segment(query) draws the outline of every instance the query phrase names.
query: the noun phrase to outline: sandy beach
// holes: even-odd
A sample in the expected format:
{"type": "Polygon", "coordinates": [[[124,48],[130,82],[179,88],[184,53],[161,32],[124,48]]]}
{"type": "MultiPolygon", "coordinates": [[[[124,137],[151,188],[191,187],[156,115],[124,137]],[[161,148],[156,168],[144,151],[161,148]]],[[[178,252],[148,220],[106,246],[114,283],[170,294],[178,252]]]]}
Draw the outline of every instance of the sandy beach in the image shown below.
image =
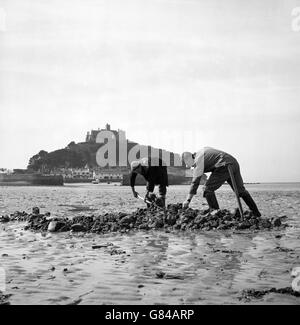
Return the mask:
{"type": "MultiPolygon", "coordinates": [[[[163,231],[140,231],[127,234],[114,234],[100,235],[84,233],[52,233],[42,234],[23,230],[25,223],[9,223],[0,225],[0,267],[6,271],[6,294],[10,304],[141,304],[196,304],[300,304],[300,298],[287,294],[271,293],[263,295],[260,299],[248,299],[243,294],[243,290],[255,289],[260,290],[291,287],[291,269],[300,266],[300,209],[300,184],[262,184],[246,186],[255,198],[262,212],[265,217],[286,215],[289,226],[284,230],[261,231],[253,233],[240,231],[203,231],[167,233],[163,231]],[[94,245],[103,246],[93,250],[94,245]]],[[[60,188],[56,187],[2,187],[0,199],[1,214],[22,210],[29,212],[33,206],[39,206],[43,212],[50,211],[52,215],[62,216],[89,215],[111,211],[131,211],[139,207],[143,207],[143,203],[131,197],[130,189],[125,187],[96,185],[72,185],[60,188]]],[[[235,204],[235,198],[229,187],[225,186],[217,192],[222,208],[232,208],[235,204]]],[[[169,189],[168,202],[182,202],[188,188],[184,186],[176,186],[169,189]]],[[[193,208],[205,208],[204,201],[199,194],[192,204],[193,208]]],[[[144,187],[138,190],[143,193],[144,187]]]]}

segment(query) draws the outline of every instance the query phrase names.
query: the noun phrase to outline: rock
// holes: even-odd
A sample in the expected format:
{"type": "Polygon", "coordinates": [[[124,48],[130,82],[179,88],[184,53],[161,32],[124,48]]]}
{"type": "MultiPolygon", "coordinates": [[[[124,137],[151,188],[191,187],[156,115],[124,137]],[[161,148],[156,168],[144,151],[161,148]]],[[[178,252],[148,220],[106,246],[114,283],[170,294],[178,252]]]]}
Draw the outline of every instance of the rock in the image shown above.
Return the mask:
{"type": "Polygon", "coordinates": [[[230,214],[226,214],[224,218],[222,219],[225,221],[231,221],[232,220],[232,216],[230,214]]]}
{"type": "Polygon", "coordinates": [[[281,218],[275,218],[273,221],[273,225],[276,227],[280,227],[282,223],[281,220],[281,218]]]}
{"type": "Polygon", "coordinates": [[[126,251],[121,250],[114,247],[109,251],[110,255],[119,255],[126,254],[126,251]]]}
{"type": "Polygon", "coordinates": [[[220,210],[214,210],[210,212],[210,215],[213,217],[221,215],[220,214],[220,210]]]}
{"type": "Polygon", "coordinates": [[[267,219],[263,219],[259,222],[259,226],[263,228],[267,228],[267,229],[272,227],[272,223],[267,219]]]}
{"type": "Polygon", "coordinates": [[[63,232],[71,231],[70,230],[70,226],[64,221],[57,221],[56,231],[63,232]]]}
{"type": "Polygon", "coordinates": [[[105,244],[94,245],[93,244],[92,249],[95,249],[106,248],[110,246],[114,246],[113,245],[112,243],[103,243],[105,244]]]}
{"type": "Polygon", "coordinates": [[[211,223],[211,227],[216,228],[220,225],[219,224],[217,220],[216,221],[212,221],[211,223]]]}
{"type": "Polygon", "coordinates": [[[239,223],[237,227],[238,230],[241,230],[250,228],[252,226],[250,222],[246,221],[242,221],[244,222],[239,223]]]}
{"type": "Polygon", "coordinates": [[[244,211],[243,215],[244,217],[244,218],[248,219],[252,217],[252,215],[251,211],[244,211]]]}
{"type": "Polygon", "coordinates": [[[203,223],[207,222],[207,218],[205,216],[199,215],[194,219],[194,223],[198,225],[205,224],[203,223]]]}
{"type": "Polygon", "coordinates": [[[121,219],[127,216],[127,214],[125,213],[119,212],[118,216],[119,218],[120,219],[121,219]]]}
{"type": "Polygon", "coordinates": [[[71,231],[76,232],[84,232],[86,230],[84,226],[81,224],[75,224],[71,226],[71,231]]]}
{"type": "Polygon", "coordinates": [[[259,299],[263,298],[266,294],[272,293],[285,294],[297,297],[300,297],[300,293],[296,291],[295,291],[290,287],[285,287],[287,288],[282,288],[276,289],[278,288],[273,288],[266,290],[257,290],[253,289],[243,290],[242,292],[242,296],[238,299],[242,300],[243,299],[247,301],[251,301],[251,299],[259,299]]]}
{"type": "Polygon", "coordinates": [[[39,215],[40,214],[40,210],[39,207],[33,207],[32,210],[32,214],[35,215],[39,215]]]}
{"type": "MultiPolygon", "coordinates": [[[[50,222],[47,228],[48,231],[51,232],[56,232],[60,231],[65,227],[66,223],[62,220],[58,219],[58,221],[56,218],[51,221],[50,222]]],[[[45,220],[47,220],[46,218],[45,220]]],[[[43,225],[43,222],[42,223],[43,225]]]]}
{"type": "Polygon", "coordinates": [[[161,271],[157,271],[159,272],[156,272],[156,278],[157,278],[161,279],[165,277],[166,273],[161,271]]]}
{"type": "Polygon", "coordinates": [[[229,228],[227,225],[221,225],[216,228],[219,230],[225,230],[229,228]]]}
{"type": "Polygon", "coordinates": [[[2,216],[0,218],[0,222],[2,223],[6,223],[10,221],[10,217],[7,215],[2,216]]]}
{"type": "Polygon", "coordinates": [[[55,232],[57,228],[57,221],[51,221],[48,226],[48,229],[46,229],[50,232],[55,232]]]}
{"type": "Polygon", "coordinates": [[[74,300],[71,302],[66,305],[78,305],[83,301],[81,300],[83,299],[79,298],[75,300],[74,300]]]}
{"type": "Polygon", "coordinates": [[[11,294],[6,294],[8,295],[3,294],[0,290],[0,305],[10,305],[9,298],[13,295],[11,294]]]}
{"type": "Polygon", "coordinates": [[[174,215],[168,214],[165,220],[165,221],[167,225],[172,226],[176,223],[177,219],[176,215],[174,215]]]}
{"type": "Polygon", "coordinates": [[[157,228],[162,228],[164,225],[164,223],[162,219],[158,219],[160,220],[156,220],[154,224],[154,227],[157,228]]]}
{"type": "Polygon", "coordinates": [[[247,229],[251,230],[264,229],[269,229],[278,227],[282,220],[282,217],[275,219],[259,218],[255,217],[251,211],[246,211],[243,220],[239,215],[238,209],[233,211],[225,210],[217,210],[210,212],[208,210],[182,209],[182,204],[170,204],[164,209],[159,208],[154,205],[148,208],[138,209],[130,213],[115,212],[107,213],[97,216],[79,216],[72,219],[54,217],[50,217],[49,212],[45,215],[38,214],[39,210],[36,209],[34,214],[29,215],[24,212],[16,212],[13,216],[9,216],[11,220],[26,221],[30,222],[24,229],[42,232],[65,232],[71,230],[75,232],[86,232],[102,234],[113,232],[127,233],[128,231],[135,230],[164,229],[164,231],[181,230],[181,231],[198,230],[209,231],[215,229],[222,230],[233,229],[247,229]]]}
{"type": "Polygon", "coordinates": [[[163,277],[166,279],[170,279],[183,280],[185,279],[184,276],[176,274],[167,274],[163,277]]]}
{"type": "Polygon", "coordinates": [[[129,225],[135,221],[135,220],[134,216],[127,216],[123,218],[122,218],[120,222],[120,224],[124,226],[125,225],[129,225]]]}

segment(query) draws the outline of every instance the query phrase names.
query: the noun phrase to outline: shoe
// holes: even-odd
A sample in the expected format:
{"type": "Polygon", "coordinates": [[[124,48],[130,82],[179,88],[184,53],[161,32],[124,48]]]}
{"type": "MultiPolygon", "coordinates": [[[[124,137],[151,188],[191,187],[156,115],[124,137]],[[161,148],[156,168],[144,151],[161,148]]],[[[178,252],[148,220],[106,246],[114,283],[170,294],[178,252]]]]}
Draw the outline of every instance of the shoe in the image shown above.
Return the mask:
{"type": "Polygon", "coordinates": [[[241,194],[241,197],[252,212],[255,217],[261,217],[261,214],[256,204],[251,196],[248,192],[241,194]]]}
{"type": "Polygon", "coordinates": [[[165,206],[165,198],[164,197],[160,197],[158,198],[157,198],[155,203],[156,203],[157,206],[164,208],[165,206]]]}

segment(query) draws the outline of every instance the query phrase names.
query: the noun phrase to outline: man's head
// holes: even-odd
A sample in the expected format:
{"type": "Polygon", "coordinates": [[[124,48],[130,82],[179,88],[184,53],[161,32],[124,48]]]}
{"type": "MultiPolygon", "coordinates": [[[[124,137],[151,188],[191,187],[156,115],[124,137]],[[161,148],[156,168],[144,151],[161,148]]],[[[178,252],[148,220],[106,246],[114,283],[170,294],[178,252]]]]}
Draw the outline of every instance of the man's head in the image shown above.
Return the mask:
{"type": "Polygon", "coordinates": [[[131,164],[131,171],[136,173],[140,173],[141,167],[140,161],[133,161],[131,164]]]}
{"type": "Polygon", "coordinates": [[[182,154],[182,158],[185,164],[188,168],[191,168],[194,164],[194,158],[192,153],[190,152],[185,152],[182,154]]]}
{"type": "Polygon", "coordinates": [[[142,172],[142,167],[147,167],[148,165],[148,158],[142,158],[142,159],[137,161],[133,161],[131,164],[131,171],[139,174],[142,172]]]}

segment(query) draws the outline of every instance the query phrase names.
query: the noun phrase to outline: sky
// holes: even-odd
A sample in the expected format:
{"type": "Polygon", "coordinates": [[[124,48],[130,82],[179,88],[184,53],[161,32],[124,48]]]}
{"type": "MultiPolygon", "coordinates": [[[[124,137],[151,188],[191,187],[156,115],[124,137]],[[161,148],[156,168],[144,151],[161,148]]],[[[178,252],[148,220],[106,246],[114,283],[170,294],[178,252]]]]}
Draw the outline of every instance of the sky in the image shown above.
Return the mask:
{"type": "Polygon", "coordinates": [[[244,180],[248,182],[283,182],[300,181],[300,21],[297,15],[300,0],[255,0],[249,1],[231,0],[68,0],[0,0],[0,168],[25,168],[31,156],[42,150],[50,151],[65,147],[71,141],[84,142],[87,131],[104,127],[107,122],[115,129],[126,130],[127,139],[180,153],[184,151],[196,151],[205,146],[210,146],[229,152],[239,160],[244,180]]]}

